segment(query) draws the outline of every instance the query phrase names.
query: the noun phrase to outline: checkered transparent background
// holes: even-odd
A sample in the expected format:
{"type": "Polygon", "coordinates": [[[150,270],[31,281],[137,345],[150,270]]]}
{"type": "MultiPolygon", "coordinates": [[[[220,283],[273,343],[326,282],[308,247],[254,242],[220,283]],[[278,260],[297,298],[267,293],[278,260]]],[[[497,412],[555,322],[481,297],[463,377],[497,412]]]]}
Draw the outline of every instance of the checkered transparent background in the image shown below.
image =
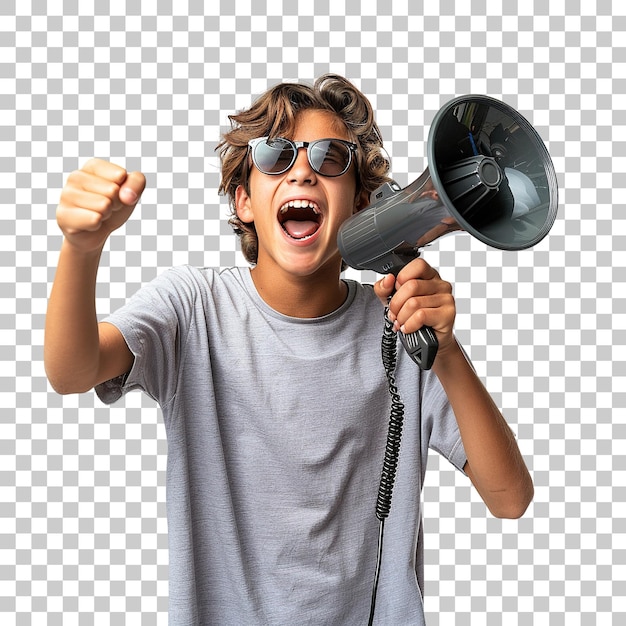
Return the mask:
{"type": "Polygon", "coordinates": [[[169,266],[185,263],[223,267],[244,262],[226,222],[227,204],[216,193],[219,177],[214,149],[231,113],[280,80],[307,80],[329,70],[349,77],[372,99],[399,184],[406,185],[424,170],[428,127],[438,108],[457,94],[484,93],[508,102],[530,119],[546,142],[559,175],[560,215],[550,235],[534,249],[518,253],[494,251],[464,234],[440,240],[424,257],[456,286],[458,334],[515,432],[535,479],[536,499],[521,521],[493,520],[460,475],[433,455],[425,489],[426,535],[426,607],[429,625],[626,624],[626,292],[626,212],[626,5],[618,0],[488,0],[428,1],[278,0],[150,1],[2,0],[0,8],[0,616],[3,624],[164,624],[167,620],[167,532],[164,508],[165,439],[159,412],[149,399],[135,393],[110,409],[92,395],[59,397],[48,387],[42,363],[44,313],[61,240],[53,215],[66,175],[95,155],[144,172],[149,182],[141,205],[125,228],[112,238],[103,259],[97,296],[101,315],[115,309],[141,285],[169,266]]]}

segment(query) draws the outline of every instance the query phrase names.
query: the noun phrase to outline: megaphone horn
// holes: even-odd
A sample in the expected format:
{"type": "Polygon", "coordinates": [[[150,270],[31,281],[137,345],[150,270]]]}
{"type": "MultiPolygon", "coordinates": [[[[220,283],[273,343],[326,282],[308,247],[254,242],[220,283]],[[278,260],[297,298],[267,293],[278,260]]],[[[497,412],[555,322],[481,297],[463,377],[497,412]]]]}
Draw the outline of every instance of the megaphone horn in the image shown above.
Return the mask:
{"type": "MultiPolygon", "coordinates": [[[[403,189],[393,180],[372,193],[369,206],[345,221],[338,232],[338,246],[345,263],[356,269],[397,274],[403,266],[420,255],[420,249],[444,235],[455,232],[467,232],[489,246],[504,250],[522,250],[536,245],[547,235],[556,218],[558,206],[557,178],[549,153],[537,132],[521,114],[505,103],[487,96],[469,95],[449,101],[436,115],[430,129],[427,148],[429,166],[420,177],[403,189]]],[[[431,367],[437,348],[435,335],[425,327],[410,337],[399,333],[403,344],[415,362],[424,369],[431,367]]]]}

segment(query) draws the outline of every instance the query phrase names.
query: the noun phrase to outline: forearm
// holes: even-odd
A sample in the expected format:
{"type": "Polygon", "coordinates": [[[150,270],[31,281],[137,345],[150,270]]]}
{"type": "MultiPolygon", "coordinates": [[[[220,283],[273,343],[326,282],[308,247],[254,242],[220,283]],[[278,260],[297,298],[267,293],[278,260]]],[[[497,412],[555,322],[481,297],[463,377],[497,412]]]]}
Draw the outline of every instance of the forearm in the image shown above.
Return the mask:
{"type": "Polygon", "coordinates": [[[101,250],[80,252],[64,241],[61,251],[57,270],[49,300],[46,318],[44,350],[44,359],[47,376],[54,389],[60,393],[73,393],[85,391],[93,387],[99,368],[99,336],[95,302],[96,279],[101,250]]]}
{"type": "Polygon", "coordinates": [[[525,511],[533,496],[533,484],[512,432],[496,405],[468,362],[456,341],[437,356],[433,369],[442,383],[456,416],[468,461],[466,470],[476,488],[492,513],[498,517],[519,517],[525,511]]]}

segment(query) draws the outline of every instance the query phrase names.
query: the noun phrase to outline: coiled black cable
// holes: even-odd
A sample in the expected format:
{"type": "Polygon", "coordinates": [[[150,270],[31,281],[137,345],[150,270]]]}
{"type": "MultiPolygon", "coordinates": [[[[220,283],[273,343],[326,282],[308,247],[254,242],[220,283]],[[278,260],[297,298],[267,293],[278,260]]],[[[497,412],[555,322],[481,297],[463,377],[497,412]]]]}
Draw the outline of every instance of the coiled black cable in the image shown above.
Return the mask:
{"type": "Polygon", "coordinates": [[[386,309],[381,349],[383,364],[388,381],[389,391],[391,398],[391,406],[387,438],[384,459],[379,488],[376,507],[376,517],[382,521],[389,515],[398,462],[404,417],[404,405],[399,395],[395,380],[395,373],[397,358],[397,336],[393,329],[393,324],[388,318],[386,309]]]}
{"type": "Polygon", "coordinates": [[[393,324],[388,317],[388,309],[385,308],[385,320],[381,348],[383,364],[388,381],[389,391],[391,398],[391,406],[387,438],[384,458],[376,505],[376,516],[380,522],[376,567],[368,626],[373,624],[382,557],[384,533],[384,523],[390,512],[393,491],[397,469],[404,417],[404,405],[399,395],[395,380],[395,372],[397,360],[397,336],[393,329],[393,324]]]}

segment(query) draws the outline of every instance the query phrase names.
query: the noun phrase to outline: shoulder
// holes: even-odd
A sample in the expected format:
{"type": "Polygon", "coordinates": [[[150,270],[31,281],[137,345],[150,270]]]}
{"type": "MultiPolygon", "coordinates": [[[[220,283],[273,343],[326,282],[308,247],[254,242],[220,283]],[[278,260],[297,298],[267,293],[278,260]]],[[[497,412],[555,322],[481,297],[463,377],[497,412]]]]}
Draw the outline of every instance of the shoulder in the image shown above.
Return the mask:
{"type": "Polygon", "coordinates": [[[239,268],[234,268],[220,271],[213,268],[206,268],[183,265],[170,268],[162,272],[143,288],[162,293],[172,292],[185,297],[192,297],[207,294],[215,290],[241,288],[243,281],[242,275],[246,270],[239,268]]]}
{"type": "Polygon", "coordinates": [[[116,320],[126,318],[132,320],[139,317],[149,319],[153,319],[155,323],[159,320],[165,321],[173,316],[177,318],[185,318],[198,306],[210,299],[213,291],[217,273],[213,270],[186,266],[177,266],[165,270],[144,284],[126,301],[124,305],[112,313],[109,317],[116,320]]]}

